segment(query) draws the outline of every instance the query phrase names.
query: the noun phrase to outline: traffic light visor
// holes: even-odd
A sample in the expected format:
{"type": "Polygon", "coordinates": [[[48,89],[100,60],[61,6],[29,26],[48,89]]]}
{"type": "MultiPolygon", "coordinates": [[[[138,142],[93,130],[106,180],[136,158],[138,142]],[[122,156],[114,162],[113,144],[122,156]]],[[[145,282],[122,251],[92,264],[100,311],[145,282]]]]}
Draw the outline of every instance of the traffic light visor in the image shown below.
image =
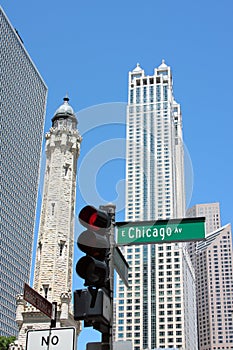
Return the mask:
{"type": "Polygon", "coordinates": [[[83,232],[82,232],[78,238],[77,243],[78,246],[80,250],[87,254],[92,256],[99,260],[104,260],[106,256],[106,254],[110,247],[109,241],[107,237],[103,236],[96,232],[88,230],[87,230],[83,232]]]}
{"type": "Polygon", "coordinates": [[[99,210],[90,205],[83,207],[79,214],[79,220],[82,225],[90,229],[94,230],[98,230],[102,228],[109,228],[111,225],[111,221],[110,217],[106,212],[102,211],[99,210]]]}

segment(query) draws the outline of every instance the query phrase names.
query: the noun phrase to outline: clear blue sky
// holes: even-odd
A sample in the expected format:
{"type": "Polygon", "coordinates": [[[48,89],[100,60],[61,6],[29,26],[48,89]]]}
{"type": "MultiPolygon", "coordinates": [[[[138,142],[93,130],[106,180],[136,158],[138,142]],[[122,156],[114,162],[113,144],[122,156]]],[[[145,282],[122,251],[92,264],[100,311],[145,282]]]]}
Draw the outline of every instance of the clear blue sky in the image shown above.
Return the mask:
{"type": "MultiPolygon", "coordinates": [[[[137,0],[99,1],[48,1],[42,0],[38,2],[26,0],[18,1],[2,0],[1,4],[11,22],[20,34],[29,53],[45,81],[49,89],[45,130],[49,130],[52,116],[67,92],[74,110],[79,111],[92,106],[104,103],[127,101],[127,83],[128,71],[133,69],[138,61],[147,74],[152,74],[154,67],[158,66],[163,58],[172,67],[174,82],[174,95],[182,108],[184,140],[191,158],[194,176],[193,189],[190,205],[201,203],[219,201],[221,206],[222,225],[233,221],[233,175],[233,110],[232,106],[233,96],[233,0],[211,1],[193,1],[181,0],[175,1],[149,0],[142,2],[137,0]]],[[[118,159],[107,163],[98,173],[100,177],[96,181],[103,198],[110,202],[115,200],[115,182],[124,177],[124,160],[118,159]],[[102,178],[108,177],[111,172],[111,181],[107,184],[102,178]]],[[[117,137],[124,138],[124,127],[117,125],[111,128],[111,135],[107,125],[102,129],[95,129],[94,137],[89,131],[83,141],[82,156],[94,145],[102,142],[103,134],[106,139],[117,137]]],[[[85,112],[80,114],[79,124],[81,129],[86,120],[85,112]]],[[[84,203],[80,199],[77,204],[78,211],[84,203]]],[[[80,344],[79,349],[85,348],[80,344]]],[[[75,281],[74,286],[79,283],[75,281]]]]}

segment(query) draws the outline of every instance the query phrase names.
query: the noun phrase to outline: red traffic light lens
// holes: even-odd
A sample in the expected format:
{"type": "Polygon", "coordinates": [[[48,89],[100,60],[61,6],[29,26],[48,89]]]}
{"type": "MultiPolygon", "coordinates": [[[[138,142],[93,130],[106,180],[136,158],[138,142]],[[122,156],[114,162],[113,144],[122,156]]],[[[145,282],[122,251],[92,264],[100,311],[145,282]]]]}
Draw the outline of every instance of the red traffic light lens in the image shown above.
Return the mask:
{"type": "Polygon", "coordinates": [[[95,224],[97,217],[97,212],[94,213],[90,216],[89,221],[88,223],[92,226],[95,226],[95,224]]]}
{"type": "Polygon", "coordinates": [[[102,228],[109,228],[111,225],[111,221],[110,217],[106,212],[98,210],[92,206],[87,206],[83,207],[79,214],[79,220],[82,225],[90,229],[97,230],[101,229],[102,228]]]}

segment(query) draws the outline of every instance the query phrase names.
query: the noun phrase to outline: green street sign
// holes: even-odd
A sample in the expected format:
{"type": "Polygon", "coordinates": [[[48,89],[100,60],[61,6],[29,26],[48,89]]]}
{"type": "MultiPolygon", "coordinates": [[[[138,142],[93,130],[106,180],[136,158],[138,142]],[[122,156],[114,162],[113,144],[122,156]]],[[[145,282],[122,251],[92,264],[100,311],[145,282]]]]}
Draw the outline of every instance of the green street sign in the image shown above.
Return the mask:
{"type": "Polygon", "coordinates": [[[205,217],[198,217],[196,218],[170,219],[170,220],[147,221],[139,222],[116,222],[117,232],[117,244],[120,245],[147,244],[163,243],[174,242],[197,241],[205,239],[205,217]]]}

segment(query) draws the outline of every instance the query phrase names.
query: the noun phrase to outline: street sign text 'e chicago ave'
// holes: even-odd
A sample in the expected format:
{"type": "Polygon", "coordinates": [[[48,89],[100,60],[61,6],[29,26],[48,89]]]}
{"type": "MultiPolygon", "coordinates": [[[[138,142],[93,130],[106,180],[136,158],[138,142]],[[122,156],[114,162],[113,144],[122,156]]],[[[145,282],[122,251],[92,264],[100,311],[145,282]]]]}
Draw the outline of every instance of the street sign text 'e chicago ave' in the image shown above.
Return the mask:
{"type": "Polygon", "coordinates": [[[170,220],[147,221],[139,222],[116,222],[117,232],[117,244],[120,245],[145,244],[164,243],[171,242],[190,241],[194,241],[201,240],[205,239],[205,217],[198,217],[196,218],[170,219],[170,220]]]}

